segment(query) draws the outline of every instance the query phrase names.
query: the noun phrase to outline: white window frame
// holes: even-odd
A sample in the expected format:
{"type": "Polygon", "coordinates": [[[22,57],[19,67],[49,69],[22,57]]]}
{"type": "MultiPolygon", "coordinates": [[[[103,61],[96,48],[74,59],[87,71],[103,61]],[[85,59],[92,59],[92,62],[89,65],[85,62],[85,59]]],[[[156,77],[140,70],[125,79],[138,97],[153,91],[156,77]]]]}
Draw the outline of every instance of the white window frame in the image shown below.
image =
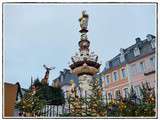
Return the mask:
{"type": "Polygon", "coordinates": [[[105,79],[106,85],[109,85],[110,84],[110,75],[108,73],[106,76],[105,74],[105,79]],[[108,77],[109,79],[107,79],[108,77]],[[109,80],[109,84],[108,82],[109,80]],[[107,80],[108,80],[108,81],[107,82],[107,80]]]}
{"type": "Polygon", "coordinates": [[[144,72],[146,68],[145,65],[145,61],[141,61],[139,62],[140,72],[143,73],[144,72]],[[142,65],[141,67],[142,64],[140,63],[143,63],[143,71],[142,69],[142,65]]]}
{"type": "Polygon", "coordinates": [[[131,65],[131,74],[133,76],[136,75],[139,72],[137,71],[137,64],[135,63],[131,65]],[[135,66],[133,67],[133,66],[135,66]],[[134,68],[134,69],[133,69],[134,68]]]}
{"type": "Polygon", "coordinates": [[[140,51],[138,47],[135,47],[134,50],[134,55],[135,57],[139,55],[140,55],[140,51]]]}
{"type": "Polygon", "coordinates": [[[119,78],[118,73],[118,71],[113,71],[112,76],[113,74],[113,79],[114,81],[118,81],[119,78]],[[117,75],[117,79],[115,79],[114,73],[116,73],[117,75]]]}
{"type": "Polygon", "coordinates": [[[126,68],[122,68],[121,71],[121,73],[122,79],[126,79],[127,75],[126,68]],[[125,76],[123,76],[123,69],[125,72],[125,76]]]}

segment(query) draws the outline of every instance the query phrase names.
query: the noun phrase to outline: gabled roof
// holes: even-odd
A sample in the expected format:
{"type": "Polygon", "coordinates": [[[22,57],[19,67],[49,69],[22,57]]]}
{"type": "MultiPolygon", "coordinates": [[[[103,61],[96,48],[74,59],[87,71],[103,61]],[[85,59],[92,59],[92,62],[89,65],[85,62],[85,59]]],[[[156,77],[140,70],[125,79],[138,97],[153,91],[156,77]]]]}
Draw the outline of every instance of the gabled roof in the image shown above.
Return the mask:
{"type": "Polygon", "coordinates": [[[127,64],[125,63],[130,63],[143,57],[147,55],[152,54],[155,52],[155,48],[152,48],[151,43],[152,42],[155,40],[155,36],[148,34],[150,35],[152,39],[150,40],[146,39],[142,40],[140,38],[136,38],[136,43],[133,45],[132,45],[125,49],[123,49],[124,53],[125,62],[124,60],[122,63],[120,59],[121,53],[118,54],[110,60],[108,61],[109,63],[109,68],[106,68],[106,66],[102,72],[104,72],[111,68],[114,68],[120,65],[127,64]],[[140,55],[136,56],[134,55],[134,51],[136,47],[138,47],[140,51],[140,55]]]}

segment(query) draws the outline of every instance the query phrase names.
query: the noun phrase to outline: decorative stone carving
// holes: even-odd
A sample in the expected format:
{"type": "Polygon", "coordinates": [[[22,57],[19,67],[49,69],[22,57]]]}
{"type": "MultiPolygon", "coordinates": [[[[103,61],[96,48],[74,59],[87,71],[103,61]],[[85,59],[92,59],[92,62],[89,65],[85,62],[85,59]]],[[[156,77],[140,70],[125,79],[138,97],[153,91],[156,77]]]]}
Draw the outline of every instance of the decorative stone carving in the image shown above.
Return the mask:
{"type": "Polygon", "coordinates": [[[42,66],[46,69],[46,71],[50,72],[49,71],[51,70],[56,68],[54,67],[48,67],[45,65],[42,66]]]}
{"type": "Polygon", "coordinates": [[[80,61],[80,57],[78,53],[76,52],[75,56],[72,56],[71,58],[73,63],[74,61],[74,63],[80,61]]]}
{"type": "Polygon", "coordinates": [[[92,51],[89,57],[89,60],[96,62],[98,61],[98,56],[93,52],[92,51]]]}
{"type": "Polygon", "coordinates": [[[82,93],[83,95],[86,90],[87,94],[90,94],[90,89],[92,88],[88,85],[93,79],[94,78],[90,75],[83,75],[79,77],[79,84],[81,89],[82,87],[82,93]]]}
{"type": "Polygon", "coordinates": [[[88,23],[88,13],[87,15],[86,11],[82,11],[82,17],[78,20],[80,21],[80,25],[81,29],[87,29],[88,23]]]}
{"type": "Polygon", "coordinates": [[[87,39],[87,34],[86,33],[82,33],[81,36],[81,40],[87,40],[88,38],[87,39]]]}
{"type": "Polygon", "coordinates": [[[84,12],[83,10],[82,15],[79,20],[81,29],[79,32],[81,33],[81,37],[79,43],[79,49],[80,53],[78,54],[77,54],[71,58],[73,63],[70,66],[71,69],[73,74],[77,75],[79,78],[79,85],[82,90],[82,94],[82,96],[84,95],[83,93],[90,92],[91,92],[90,89],[89,83],[93,80],[93,76],[100,71],[99,70],[100,65],[101,64],[97,63],[98,59],[98,56],[93,52],[89,53],[89,50],[90,42],[87,37],[87,35],[88,29],[87,31],[88,23],[88,19],[89,17],[85,10],[84,12]]]}
{"type": "Polygon", "coordinates": [[[43,84],[48,84],[49,72],[54,69],[56,68],[54,67],[48,67],[45,65],[42,66],[46,69],[46,71],[44,77],[41,81],[43,84]]]}

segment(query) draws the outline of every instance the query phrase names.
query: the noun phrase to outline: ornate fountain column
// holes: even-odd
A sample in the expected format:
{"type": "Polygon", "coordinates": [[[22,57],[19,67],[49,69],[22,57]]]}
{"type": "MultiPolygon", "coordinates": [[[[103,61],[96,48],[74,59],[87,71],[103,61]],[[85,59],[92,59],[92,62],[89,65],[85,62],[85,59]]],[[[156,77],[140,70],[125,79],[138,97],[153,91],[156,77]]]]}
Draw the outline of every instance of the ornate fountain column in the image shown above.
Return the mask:
{"type": "Polygon", "coordinates": [[[82,93],[82,95],[85,91],[89,94],[91,93],[89,83],[93,80],[93,76],[99,71],[100,65],[98,62],[98,56],[93,53],[95,52],[91,52],[89,51],[90,41],[89,41],[87,36],[88,28],[87,30],[88,24],[89,15],[85,12],[87,11],[82,11],[82,15],[79,19],[80,25],[80,31],[79,31],[81,35],[79,43],[79,53],[76,53],[76,55],[72,57],[71,58],[73,63],[70,66],[72,73],[73,73],[79,77],[79,85],[81,89],[82,93]]]}

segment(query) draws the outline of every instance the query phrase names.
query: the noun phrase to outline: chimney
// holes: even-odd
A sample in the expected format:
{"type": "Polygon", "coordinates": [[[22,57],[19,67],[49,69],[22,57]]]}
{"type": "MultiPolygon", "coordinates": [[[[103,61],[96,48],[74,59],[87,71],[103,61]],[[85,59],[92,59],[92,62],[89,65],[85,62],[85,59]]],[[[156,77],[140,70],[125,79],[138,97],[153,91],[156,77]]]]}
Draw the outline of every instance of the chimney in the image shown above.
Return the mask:
{"type": "Polygon", "coordinates": [[[139,38],[139,37],[135,39],[137,44],[138,43],[142,40],[139,38]]]}

